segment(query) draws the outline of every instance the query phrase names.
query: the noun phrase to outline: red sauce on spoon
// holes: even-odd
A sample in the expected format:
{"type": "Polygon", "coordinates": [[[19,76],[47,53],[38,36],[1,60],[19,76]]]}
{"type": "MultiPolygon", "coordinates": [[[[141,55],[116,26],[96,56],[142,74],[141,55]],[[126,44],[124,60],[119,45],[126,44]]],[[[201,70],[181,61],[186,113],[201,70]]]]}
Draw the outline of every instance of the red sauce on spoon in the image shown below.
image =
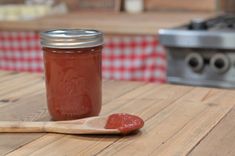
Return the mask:
{"type": "Polygon", "coordinates": [[[113,114],[109,116],[107,122],[105,126],[106,129],[117,129],[123,134],[127,134],[137,130],[143,127],[144,123],[143,119],[140,118],[140,117],[133,115],[121,113],[117,114],[113,114]]]}

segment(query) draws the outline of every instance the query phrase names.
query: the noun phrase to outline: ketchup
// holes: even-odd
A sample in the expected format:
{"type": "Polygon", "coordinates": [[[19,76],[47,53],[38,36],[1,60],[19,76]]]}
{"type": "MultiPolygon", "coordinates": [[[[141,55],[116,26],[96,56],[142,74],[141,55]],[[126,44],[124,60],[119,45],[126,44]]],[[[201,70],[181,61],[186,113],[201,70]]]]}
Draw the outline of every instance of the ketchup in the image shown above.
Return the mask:
{"type": "Polygon", "coordinates": [[[113,114],[109,116],[105,126],[106,129],[117,129],[123,134],[127,134],[137,130],[143,127],[144,123],[144,122],[140,117],[133,115],[121,113],[117,114],[113,114]]]}
{"type": "Polygon", "coordinates": [[[42,42],[44,54],[45,77],[47,96],[47,101],[49,112],[53,120],[67,120],[76,119],[98,115],[101,109],[101,87],[102,83],[101,72],[101,62],[102,40],[99,40],[100,36],[95,36],[97,32],[95,32],[84,30],[54,30],[42,34],[42,42]]]}

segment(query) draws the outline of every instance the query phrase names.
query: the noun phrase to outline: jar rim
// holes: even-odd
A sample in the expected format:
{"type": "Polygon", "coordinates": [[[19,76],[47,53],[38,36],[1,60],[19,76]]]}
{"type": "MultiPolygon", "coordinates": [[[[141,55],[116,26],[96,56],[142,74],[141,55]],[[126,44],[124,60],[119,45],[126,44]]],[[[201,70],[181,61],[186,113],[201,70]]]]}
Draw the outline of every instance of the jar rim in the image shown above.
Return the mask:
{"type": "Polygon", "coordinates": [[[87,29],[54,29],[50,30],[44,31],[40,33],[41,43],[41,44],[43,47],[54,48],[61,48],[65,49],[76,48],[84,48],[93,47],[101,45],[103,45],[103,33],[97,30],[87,29]]]}

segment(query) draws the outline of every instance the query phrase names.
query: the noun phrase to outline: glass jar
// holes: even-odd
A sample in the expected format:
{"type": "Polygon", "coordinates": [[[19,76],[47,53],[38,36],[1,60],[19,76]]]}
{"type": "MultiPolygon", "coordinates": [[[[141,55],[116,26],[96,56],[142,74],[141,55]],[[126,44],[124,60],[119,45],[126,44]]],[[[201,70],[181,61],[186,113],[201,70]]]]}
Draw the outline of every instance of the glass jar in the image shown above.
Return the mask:
{"type": "Polygon", "coordinates": [[[43,48],[45,72],[45,76],[47,97],[47,101],[49,112],[53,120],[67,120],[76,119],[98,115],[101,109],[101,89],[102,85],[101,70],[101,55],[103,44],[103,35],[100,31],[93,30],[62,29],[64,30],[54,30],[46,31],[41,33],[41,44],[43,48]]]}

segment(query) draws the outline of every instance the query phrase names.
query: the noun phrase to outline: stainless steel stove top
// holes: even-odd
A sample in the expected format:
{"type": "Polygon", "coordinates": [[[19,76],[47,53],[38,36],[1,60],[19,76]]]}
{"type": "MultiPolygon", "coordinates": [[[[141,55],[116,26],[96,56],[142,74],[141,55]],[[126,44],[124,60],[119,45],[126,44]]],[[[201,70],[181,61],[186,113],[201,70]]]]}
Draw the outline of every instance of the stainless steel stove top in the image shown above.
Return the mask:
{"type": "Polygon", "coordinates": [[[170,29],[163,29],[159,31],[160,43],[164,45],[167,49],[168,53],[168,72],[167,70],[168,81],[172,83],[177,83],[195,85],[231,88],[235,88],[235,15],[222,15],[208,20],[196,19],[193,20],[188,24],[178,27],[170,29]]]}
{"type": "Polygon", "coordinates": [[[187,48],[209,48],[230,49],[235,49],[235,16],[233,15],[223,15],[212,19],[206,20],[200,19],[196,19],[192,20],[189,24],[179,27],[171,29],[163,29],[159,31],[160,39],[161,43],[166,46],[182,47],[187,48]]]}

